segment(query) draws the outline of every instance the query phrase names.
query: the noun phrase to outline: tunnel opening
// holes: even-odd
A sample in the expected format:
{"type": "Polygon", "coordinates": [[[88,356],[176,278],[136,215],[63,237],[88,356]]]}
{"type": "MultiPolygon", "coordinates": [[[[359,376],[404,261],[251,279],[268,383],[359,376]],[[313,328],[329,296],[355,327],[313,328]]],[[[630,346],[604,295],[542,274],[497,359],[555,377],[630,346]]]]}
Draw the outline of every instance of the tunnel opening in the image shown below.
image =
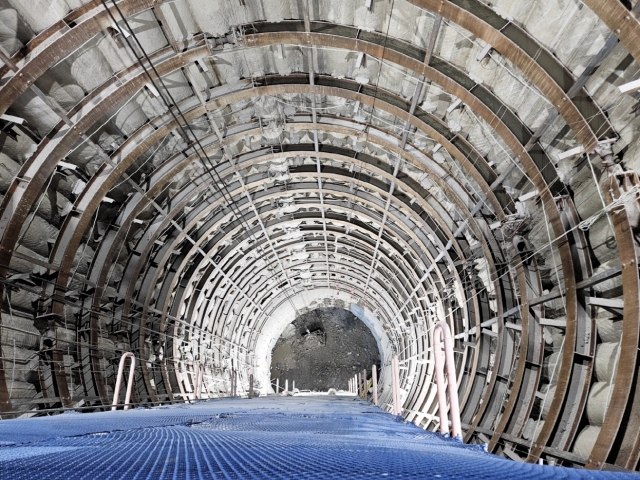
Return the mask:
{"type": "Polygon", "coordinates": [[[291,388],[294,382],[298,390],[327,391],[331,388],[347,390],[350,377],[364,369],[370,372],[372,364],[380,368],[380,352],[375,338],[369,329],[361,320],[348,310],[333,307],[331,308],[319,308],[300,315],[284,329],[273,349],[270,374],[273,382],[277,379],[282,387],[287,379],[291,388]]]}

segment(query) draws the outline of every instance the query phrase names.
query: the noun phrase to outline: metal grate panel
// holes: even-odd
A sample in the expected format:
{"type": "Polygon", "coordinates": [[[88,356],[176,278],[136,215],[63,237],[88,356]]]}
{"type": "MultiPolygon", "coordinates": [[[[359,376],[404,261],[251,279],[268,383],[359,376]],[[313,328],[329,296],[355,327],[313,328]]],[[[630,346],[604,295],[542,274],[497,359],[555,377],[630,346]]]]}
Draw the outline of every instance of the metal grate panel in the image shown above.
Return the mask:
{"type": "Polygon", "coordinates": [[[402,422],[367,403],[347,397],[309,397],[275,398],[271,397],[248,400],[223,400],[176,406],[90,414],[69,414],[52,417],[0,422],[0,471],[0,478],[13,480],[64,479],[341,479],[510,478],[519,479],[601,479],[618,477],[623,474],[548,467],[514,462],[486,453],[476,446],[469,446],[402,422]]]}

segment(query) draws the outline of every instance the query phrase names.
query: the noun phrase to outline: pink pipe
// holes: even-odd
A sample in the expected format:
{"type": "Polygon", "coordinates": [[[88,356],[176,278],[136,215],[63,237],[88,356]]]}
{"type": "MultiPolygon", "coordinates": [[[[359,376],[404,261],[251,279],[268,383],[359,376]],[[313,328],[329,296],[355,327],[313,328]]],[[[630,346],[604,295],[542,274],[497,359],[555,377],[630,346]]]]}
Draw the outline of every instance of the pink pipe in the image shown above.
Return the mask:
{"type": "Polygon", "coordinates": [[[202,391],[204,372],[204,366],[200,363],[196,363],[196,375],[195,396],[194,394],[195,399],[202,399],[202,391]]]}
{"type": "Polygon", "coordinates": [[[119,399],[119,395],[126,358],[131,358],[129,377],[127,385],[124,410],[128,410],[131,396],[135,371],[135,354],[128,352],[123,354],[120,360],[112,404],[112,410],[116,410],[119,399]]]}
{"type": "Polygon", "coordinates": [[[462,439],[462,435],[456,377],[453,347],[453,341],[449,327],[445,321],[441,321],[434,326],[432,338],[433,342],[439,410],[440,424],[440,433],[443,434],[449,433],[449,429],[446,408],[446,398],[444,382],[444,368],[443,361],[446,365],[446,370],[448,386],[449,402],[449,407],[451,414],[451,437],[462,439]],[[442,353],[441,337],[444,338],[444,359],[442,353]]]}
{"type": "Polygon", "coordinates": [[[376,407],[378,405],[377,392],[377,369],[376,365],[372,365],[372,375],[373,403],[376,407]]]}

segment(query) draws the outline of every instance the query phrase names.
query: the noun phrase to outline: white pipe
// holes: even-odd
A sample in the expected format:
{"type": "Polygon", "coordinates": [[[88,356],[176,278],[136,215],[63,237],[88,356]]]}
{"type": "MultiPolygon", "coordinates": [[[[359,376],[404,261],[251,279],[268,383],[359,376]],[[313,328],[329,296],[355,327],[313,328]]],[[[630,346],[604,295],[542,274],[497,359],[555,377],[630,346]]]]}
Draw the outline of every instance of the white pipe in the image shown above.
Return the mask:
{"type": "Polygon", "coordinates": [[[120,361],[112,404],[112,410],[116,410],[119,399],[119,392],[121,385],[125,362],[126,358],[131,358],[129,376],[126,393],[124,410],[128,410],[131,396],[135,371],[135,356],[132,352],[127,352],[122,355],[120,361]]]}
{"type": "Polygon", "coordinates": [[[449,327],[446,322],[441,321],[434,326],[432,338],[433,342],[439,410],[440,422],[440,434],[447,434],[449,429],[446,408],[446,399],[444,381],[444,367],[443,362],[446,364],[449,400],[449,407],[451,414],[451,437],[462,439],[462,436],[456,376],[453,346],[453,341],[449,327]],[[444,359],[442,354],[441,335],[444,339],[444,359]]]}
{"type": "Polygon", "coordinates": [[[372,367],[372,377],[373,403],[376,407],[378,405],[377,390],[377,368],[375,364],[372,367]]]}
{"type": "Polygon", "coordinates": [[[278,394],[279,390],[279,378],[277,378],[276,381],[276,391],[275,389],[276,396],[278,394]]]}
{"type": "Polygon", "coordinates": [[[288,390],[288,379],[286,379],[285,382],[285,386],[282,394],[285,395],[287,394],[288,390]]]}

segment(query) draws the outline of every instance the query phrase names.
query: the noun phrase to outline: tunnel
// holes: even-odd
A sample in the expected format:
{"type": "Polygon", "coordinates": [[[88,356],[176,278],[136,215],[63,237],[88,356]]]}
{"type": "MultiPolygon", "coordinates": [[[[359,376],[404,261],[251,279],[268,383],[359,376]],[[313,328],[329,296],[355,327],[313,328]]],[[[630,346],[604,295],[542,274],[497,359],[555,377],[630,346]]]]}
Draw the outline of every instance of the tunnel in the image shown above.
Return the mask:
{"type": "Polygon", "coordinates": [[[640,279],[637,260],[640,243],[640,116],[640,1],[608,0],[494,0],[0,0],[0,422],[78,412],[89,415],[111,409],[116,391],[119,362],[127,351],[136,356],[130,405],[144,408],[280,393],[272,375],[272,350],[290,324],[301,316],[328,309],[350,312],[372,335],[378,356],[378,407],[393,410],[392,358],[398,357],[400,416],[423,431],[438,432],[440,424],[432,334],[436,323],[445,321],[452,333],[463,441],[510,460],[594,470],[638,471],[640,456],[640,279]]]}

